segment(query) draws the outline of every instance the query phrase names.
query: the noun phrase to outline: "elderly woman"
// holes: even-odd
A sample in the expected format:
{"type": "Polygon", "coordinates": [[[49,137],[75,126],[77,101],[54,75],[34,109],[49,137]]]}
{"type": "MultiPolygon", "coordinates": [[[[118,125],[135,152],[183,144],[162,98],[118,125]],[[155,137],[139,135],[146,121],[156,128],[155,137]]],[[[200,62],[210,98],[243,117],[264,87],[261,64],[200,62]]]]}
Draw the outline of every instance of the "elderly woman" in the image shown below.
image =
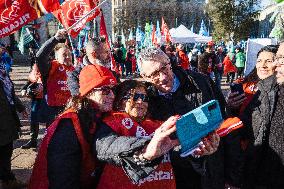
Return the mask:
{"type": "MultiPolygon", "coordinates": [[[[134,136],[140,138],[144,138],[148,139],[153,137],[155,130],[161,125],[160,121],[150,120],[147,114],[148,104],[148,98],[145,85],[141,82],[133,80],[128,80],[117,86],[116,91],[117,96],[114,101],[114,112],[108,115],[103,121],[112,128],[118,135],[125,136],[134,136]]],[[[125,188],[129,189],[140,188],[155,188],[160,189],[164,188],[175,189],[175,180],[172,171],[172,167],[169,159],[169,155],[165,155],[162,162],[159,165],[157,169],[146,178],[140,180],[136,183],[131,183],[131,180],[124,174],[124,170],[120,167],[117,167],[113,165],[107,164],[104,169],[99,184],[98,189],[120,189],[125,188]]],[[[144,158],[147,159],[147,158],[144,154],[144,158]]],[[[149,163],[146,160],[145,163],[149,163]]]]}
{"type": "Polygon", "coordinates": [[[97,65],[88,65],[81,70],[79,77],[79,85],[80,97],[73,97],[67,106],[65,112],[60,115],[52,124],[48,129],[39,151],[34,167],[30,182],[29,189],[74,189],[85,188],[83,189],[95,188],[97,180],[99,179],[101,166],[95,159],[105,161],[122,167],[132,180],[138,182],[138,180],[147,176],[154,168],[155,163],[154,159],[161,156],[169,151],[176,144],[169,139],[168,135],[175,131],[174,125],[177,118],[173,119],[161,128],[157,129],[154,136],[151,140],[133,137],[118,136],[106,125],[102,121],[101,114],[112,110],[113,102],[115,96],[111,89],[116,83],[115,79],[111,72],[107,68],[97,65]],[[141,154],[137,157],[133,155],[135,152],[141,154]],[[149,163],[146,166],[145,162],[149,163]],[[91,153],[94,152],[96,156],[91,153]]]}

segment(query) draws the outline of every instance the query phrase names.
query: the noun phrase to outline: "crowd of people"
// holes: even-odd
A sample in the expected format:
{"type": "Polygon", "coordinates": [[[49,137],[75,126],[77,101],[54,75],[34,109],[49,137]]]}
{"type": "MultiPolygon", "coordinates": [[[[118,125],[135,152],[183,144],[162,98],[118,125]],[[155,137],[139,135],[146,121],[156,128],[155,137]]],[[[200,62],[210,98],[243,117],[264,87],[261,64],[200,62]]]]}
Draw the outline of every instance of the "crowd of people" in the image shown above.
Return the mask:
{"type": "MultiPolygon", "coordinates": [[[[284,44],[265,46],[258,52],[256,65],[252,72],[244,77],[245,56],[240,47],[226,49],[211,42],[204,45],[204,51],[193,48],[190,53],[186,52],[183,44],[147,48],[136,51],[132,45],[127,49],[122,45],[118,45],[111,51],[105,38],[100,37],[89,40],[84,50],[76,55],[72,55],[72,51],[66,43],[67,30],[58,30],[55,36],[46,41],[36,53],[31,50],[31,70],[26,85],[22,87],[21,95],[31,98],[31,140],[20,148],[26,149],[38,147],[38,153],[28,185],[29,189],[81,189],[95,188],[104,189],[135,188],[204,189],[284,189],[284,121],[283,117],[284,99],[284,44]],[[218,100],[223,119],[237,117],[242,120],[244,127],[221,137],[215,131],[207,135],[191,155],[181,158],[181,147],[176,135],[176,123],[179,117],[211,100],[218,100]],[[226,98],[221,91],[221,79],[225,73],[228,83],[239,84],[244,91],[230,91],[226,98]],[[38,146],[39,123],[46,123],[46,131],[42,142],[38,146]],[[114,60],[116,67],[111,69],[114,60]]],[[[21,124],[17,112],[21,112],[27,118],[26,109],[16,95],[7,68],[7,62],[3,57],[0,61],[0,114],[2,122],[0,128],[0,179],[4,188],[23,188],[25,184],[16,179],[11,169],[11,158],[13,151],[13,141],[17,139],[21,124]]]]}

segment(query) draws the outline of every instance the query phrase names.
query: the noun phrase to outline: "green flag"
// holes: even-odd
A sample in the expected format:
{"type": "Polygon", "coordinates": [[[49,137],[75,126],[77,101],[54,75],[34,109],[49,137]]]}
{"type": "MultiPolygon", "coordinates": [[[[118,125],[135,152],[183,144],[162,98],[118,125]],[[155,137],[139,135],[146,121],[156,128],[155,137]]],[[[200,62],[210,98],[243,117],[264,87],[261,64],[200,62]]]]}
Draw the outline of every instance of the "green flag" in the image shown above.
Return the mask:
{"type": "Polygon", "coordinates": [[[20,39],[18,47],[21,53],[24,54],[24,51],[25,45],[29,43],[34,40],[34,39],[28,28],[25,25],[23,28],[22,26],[20,39]]]}

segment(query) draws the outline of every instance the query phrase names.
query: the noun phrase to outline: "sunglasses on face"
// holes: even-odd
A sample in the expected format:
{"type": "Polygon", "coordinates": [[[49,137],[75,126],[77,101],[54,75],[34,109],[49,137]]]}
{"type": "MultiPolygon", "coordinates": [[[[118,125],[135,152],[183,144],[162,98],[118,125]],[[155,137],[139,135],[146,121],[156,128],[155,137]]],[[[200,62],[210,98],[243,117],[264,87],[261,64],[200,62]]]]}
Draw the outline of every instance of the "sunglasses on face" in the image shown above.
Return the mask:
{"type": "Polygon", "coordinates": [[[94,91],[101,91],[102,93],[102,95],[108,95],[112,92],[112,88],[107,86],[99,88],[94,88],[94,91]]]}
{"type": "Polygon", "coordinates": [[[147,95],[145,94],[135,93],[133,94],[127,94],[124,98],[124,99],[128,99],[133,98],[133,101],[138,101],[138,99],[140,99],[144,102],[149,102],[149,99],[147,95]]]}

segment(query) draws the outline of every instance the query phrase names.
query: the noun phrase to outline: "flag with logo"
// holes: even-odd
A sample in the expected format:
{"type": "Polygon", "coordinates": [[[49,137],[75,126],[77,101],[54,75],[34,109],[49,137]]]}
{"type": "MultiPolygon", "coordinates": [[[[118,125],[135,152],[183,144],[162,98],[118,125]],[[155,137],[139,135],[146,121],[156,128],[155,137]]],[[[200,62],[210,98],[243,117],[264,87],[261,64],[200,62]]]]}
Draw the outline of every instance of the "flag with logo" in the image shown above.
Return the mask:
{"type": "Polygon", "coordinates": [[[58,0],[5,0],[1,0],[0,3],[0,38],[2,38],[11,34],[18,30],[28,23],[40,17],[44,12],[53,11],[59,8],[59,4],[58,0]]]}
{"type": "Polygon", "coordinates": [[[33,36],[30,32],[28,28],[25,26],[23,27],[22,28],[20,38],[20,40],[18,46],[19,49],[22,54],[24,54],[24,50],[26,45],[32,41],[34,40],[33,36]]]}
{"type": "MultiPolygon", "coordinates": [[[[79,20],[86,15],[98,5],[99,1],[100,0],[67,0],[61,5],[61,9],[58,10],[53,12],[54,16],[63,24],[66,29],[73,25],[74,24],[79,20]]],[[[86,23],[92,20],[97,16],[100,14],[100,9],[95,10],[92,14],[88,16],[79,23],[69,30],[69,34],[73,37],[75,38],[84,27],[85,27],[86,23]]]]}

